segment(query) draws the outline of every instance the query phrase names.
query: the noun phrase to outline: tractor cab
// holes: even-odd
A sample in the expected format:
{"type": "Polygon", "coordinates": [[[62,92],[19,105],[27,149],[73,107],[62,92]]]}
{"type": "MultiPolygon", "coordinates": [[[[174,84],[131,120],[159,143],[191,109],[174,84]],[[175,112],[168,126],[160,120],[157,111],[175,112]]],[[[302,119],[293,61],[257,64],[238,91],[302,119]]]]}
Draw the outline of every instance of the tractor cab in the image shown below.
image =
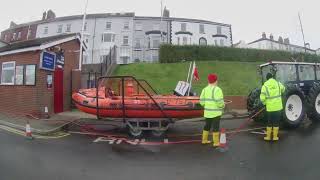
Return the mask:
{"type": "MultiPolygon", "coordinates": [[[[320,64],[315,63],[295,62],[280,62],[272,61],[267,63],[259,65],[259,72],[261,76],[262,84],[266,81],[266,77],[267,73],[272,73],[276,80],[280,81],[286,88],[286,92],[282,95],[283,103],[283,124],[290,127],[296,127],[300,125],[307,115],[309,119],[313,120],[320,121],[320,64]]],[[[247,109],[250,114],[254,114],[264,108],[260,100],[261,87],[257,87],[251,91],[248,97],[247,102],[247,109]]],[[[260,115],[255,120],[259,121],[263,121],[266,119],[264,114],[260,115]]]]}
{"type": "Polygon", "coordinates": [[[304,92],[304,93],[308,94],[308,92],[315,82],[319,82],[320,80],[320,64],[314,63],[292,62],[271,62],[264,64],[260,65],[260,71],[262,78],[262,83],[266,82],[266,77],[267,73],[272,73],[276,79],[277,80],[284,84],[294,84],[300,87],[304,92]]]}

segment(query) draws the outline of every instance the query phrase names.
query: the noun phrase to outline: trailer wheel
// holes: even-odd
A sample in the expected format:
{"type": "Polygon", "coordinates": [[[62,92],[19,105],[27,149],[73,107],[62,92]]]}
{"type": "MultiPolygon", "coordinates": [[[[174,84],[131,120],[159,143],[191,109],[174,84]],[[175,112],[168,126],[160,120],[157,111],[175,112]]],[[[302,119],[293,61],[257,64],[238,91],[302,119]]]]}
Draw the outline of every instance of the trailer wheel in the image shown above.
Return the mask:
{"type": "Polygon", "coordinates": [[[320,83],[314,83],[314,84],[310,90],[309,89],[309,93],[306,99],[307,114],[310,120],[317,122],[319,122],[320,120],[320,83]]]}
{"type": "Polygon", "coordinates": [[[302,90],[298,87],[293,85],[290,85],[286,87],[286,92],[284,96],[284,108],[283,119],[286,126],[294,128],[299,126],[304,119],[305,115],[304,102],[304,94],[302,90]]]}
{"type": "Polygon", "coordinates": [[[164,130],[151,130],[151,135],[154,137],[161,138],[159,137],[164,137],[166,133],[166,131],[164,130]]]}
{"type": "MultiPolygon", "coordinates": [[[[261,90],[260,88],[256,88],[252,90],[248,96],[247,101],[247,109],[250,117],[257,113],[259,111],[263,108],[263,105],[261,101],[260,100],[260,96],[261,90]]],[[[254,118],[254,121],[259,122],[265,122],[265,112],[262,112],[262,113],[254,118]]]]}
{"type": "Polygon", "coordinates": [[[144,136],[144,131],[140,128],[137,127],[134,123],[130,123],[130,125],[127,125],[127,128],[129,135],[135,138],[140,138],[144,136]]]}

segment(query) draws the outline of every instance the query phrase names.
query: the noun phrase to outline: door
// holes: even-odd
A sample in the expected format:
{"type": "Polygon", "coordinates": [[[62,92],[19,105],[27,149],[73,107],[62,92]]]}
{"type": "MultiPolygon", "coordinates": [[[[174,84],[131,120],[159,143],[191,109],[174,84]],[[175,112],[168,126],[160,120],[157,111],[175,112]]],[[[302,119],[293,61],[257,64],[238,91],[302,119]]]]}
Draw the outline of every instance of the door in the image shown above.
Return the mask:
{"type": "Polygon", "coordinates": [[[54,72],[54,113],[58,113],[63,112],[63,69],[57,68],[56,69],[54,72]]]}

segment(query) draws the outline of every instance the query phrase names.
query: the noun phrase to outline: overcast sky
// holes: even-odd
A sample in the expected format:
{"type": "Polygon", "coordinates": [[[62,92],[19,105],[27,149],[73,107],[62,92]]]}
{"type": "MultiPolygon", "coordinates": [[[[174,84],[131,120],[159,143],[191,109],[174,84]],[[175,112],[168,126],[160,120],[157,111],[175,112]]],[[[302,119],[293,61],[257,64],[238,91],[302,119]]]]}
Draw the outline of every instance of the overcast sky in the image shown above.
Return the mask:
{"type": "MultiPolygon", "coordinates": [[[[170,10],[171,16],[177,17],[194,18],[207,20],[224,23],[232,25],[234,43],[243,40],[249,42],[260,38],[262,32],[266,32],[268,36],[271,32],[277,40],[279,35],[284,38],[289,37],[291,42],[298,45],[303,45],[298,16],[298,12],[300,12],[304,29],[306,41],[310,43],[312,49],[320,48],[320,38],[319,40],[320,26],[319,20],[320,14],[320,0],[232,0],[198,0],[194,1],[188,0],[163,0],[163,4],[170,10]]],[[[79,14],[83,12],[85,0],[1,0],[1,11],[0,26],[1,30],[8,28],[11,20],[17,23],[22,23],[35,20],[39,20],[45,10],[52,9],[58,17],[79,14]]],[[[126,12],[134,12],[139,16],[160,16],[160,0],[89,0],[88,13],[126,12]]]]}

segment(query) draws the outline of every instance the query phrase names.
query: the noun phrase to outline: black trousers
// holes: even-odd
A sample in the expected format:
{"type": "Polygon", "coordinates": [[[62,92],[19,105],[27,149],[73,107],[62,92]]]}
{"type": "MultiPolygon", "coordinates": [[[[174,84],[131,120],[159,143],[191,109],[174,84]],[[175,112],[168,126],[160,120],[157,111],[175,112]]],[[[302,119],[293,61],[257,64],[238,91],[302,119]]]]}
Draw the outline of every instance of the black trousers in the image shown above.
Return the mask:
{"type": "Polygon", "coordinates": [[[219,132],[220,126],[220,122],[221,116],[217,116],[219,117],[211,118],[207,118],[205,119],[206,123],[204,127],[205,132],[206,131],[210,131],[212,127],[214,133],[215,132],[219,132]]]}
{"type": "Polygon", "coordinates": [[[267,124],[268,127],[279,127],[280,121],[282,115],[282,111],[275,111],[273,112],[267,112],[268,123],[267,124]]]}

